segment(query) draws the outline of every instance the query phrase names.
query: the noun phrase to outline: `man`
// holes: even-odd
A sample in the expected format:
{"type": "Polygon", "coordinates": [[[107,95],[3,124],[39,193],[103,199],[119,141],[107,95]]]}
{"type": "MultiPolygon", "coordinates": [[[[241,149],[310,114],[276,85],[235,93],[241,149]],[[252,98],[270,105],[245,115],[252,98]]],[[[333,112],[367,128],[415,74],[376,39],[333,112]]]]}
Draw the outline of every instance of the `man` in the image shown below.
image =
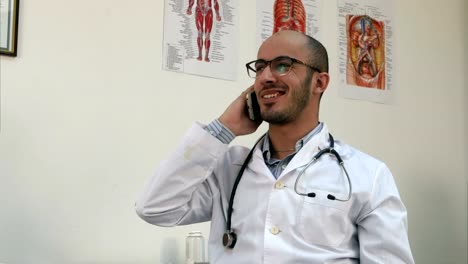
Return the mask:
{"type": "Polygon", "coordinates": [[[195,123],[174,153],[162,163],[156,173],[147,184],[136,204],[137,213],[147,222],[162,226],[182,225],[212,220],[209,242],[210,263],[383,263],[387,264],[414,263],[408,242],[406,211],[400,198],[392,176],[385,164],[338,141],[334,143],[326,125],[318,120],[320,98],[329,82],[327,51],[319,42],[301,33],[293,31],[280,31],[265,41],[258,51],[258,60],[248,64],[249,74],[255,78],[255,83],[240,95],[218,119],[206,126],[195,123]],[[239,146],[228,147],[228,143],[236,136],[249,134],[255,131],[262,121],[252,121],[247,117],[245,95],[251,91],[256,91],[263,121],[270,123],[268,133],[253,147],[253,153],[249,154],[249,149],[239,146]],[[340,154],[345,170],[338,162],[338,156],[324,154],[315,162],[310,163],[316,154],[322,151],[340,154]],[[238,183],[234,198],[230,199],[237,177],[238,183]],[[242,179],[238,177],[239,170],[243,172],[242,179]]]}

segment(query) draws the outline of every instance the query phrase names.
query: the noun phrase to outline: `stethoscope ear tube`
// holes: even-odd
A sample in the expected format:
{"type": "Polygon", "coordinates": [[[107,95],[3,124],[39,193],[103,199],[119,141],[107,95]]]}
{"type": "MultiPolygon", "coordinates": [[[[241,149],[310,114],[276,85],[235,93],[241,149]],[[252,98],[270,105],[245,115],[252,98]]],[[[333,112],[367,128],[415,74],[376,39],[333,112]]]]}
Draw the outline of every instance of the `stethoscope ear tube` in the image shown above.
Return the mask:
{"type": "Polygon", "coordinates": [[[334,195],[328,193],[327,198],[330,200],[334,200],[344,202],[349,201],[351,197],[352,191],[352,187],[350,178],[346,169],[344,165],[344,161],[339,154],[334,148],[334,140],[333,136],[329,133],[329,138],[330,144],[328,148],[322,149],[314,156],[310,162],[306,164],[304,168],[301,171],[296,179],[294,186],[294,190],[297,194],[313,198],[317,196],[315,192],[306,193],[298,192],[297,187],[299,180],[305,172],[307,168],[317,161],[322,155],[327,153],[332,155],[337,159],[338,165],[343,169],[341,170],[345,173],[348,184],[349,191],[348,192],[348,196],[345,198],[338,198],[334,195]]]}

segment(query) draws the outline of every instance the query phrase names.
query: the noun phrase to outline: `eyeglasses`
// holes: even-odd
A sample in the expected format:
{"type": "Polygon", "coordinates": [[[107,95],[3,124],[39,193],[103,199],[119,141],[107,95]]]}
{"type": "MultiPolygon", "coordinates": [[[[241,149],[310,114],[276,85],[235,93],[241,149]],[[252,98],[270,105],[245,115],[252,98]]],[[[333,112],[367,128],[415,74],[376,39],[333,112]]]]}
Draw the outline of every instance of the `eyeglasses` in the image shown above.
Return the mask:
{"type": "Polygon", "coordinates": [[[261,75],[264,69],[269,65],[271,72],[277,76],[281,76],[285,75],[289,73],[294,63],[298,63],[308,67],[315,71],[320,73],[321,71],[317,68],[313,66],[307,64],[297,59],[286,56],[281,56],[269,61],[261,59],[255,60],[248,63],[246,65],[248,75],[252,78],[256,78],[261,75]]]}

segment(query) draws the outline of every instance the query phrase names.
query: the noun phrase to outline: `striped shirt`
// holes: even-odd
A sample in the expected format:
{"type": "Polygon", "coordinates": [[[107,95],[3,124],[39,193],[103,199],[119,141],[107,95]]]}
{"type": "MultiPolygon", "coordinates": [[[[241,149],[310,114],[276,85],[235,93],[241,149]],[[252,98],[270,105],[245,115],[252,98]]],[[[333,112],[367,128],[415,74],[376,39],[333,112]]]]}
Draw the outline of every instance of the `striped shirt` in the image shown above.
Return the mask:
{"type": "MultiPolygon", "coordinates": [[[[282,160],[273,158],[268,133],[266,135],[263,141],[261,149],[264,157],[265,163],[275,178],[278,178],[284,170],[295,155],[311,138],[319,133],[322,129],[323,123],[319,122],[319,123],[314,129],[299,140],[296,143],[294,152],[283,159],[282,160]]],[[[228,144],[234,140],[235,135],[217,119],[208,124],[205,128],[208,132],[222,142],[228,144]]]]}

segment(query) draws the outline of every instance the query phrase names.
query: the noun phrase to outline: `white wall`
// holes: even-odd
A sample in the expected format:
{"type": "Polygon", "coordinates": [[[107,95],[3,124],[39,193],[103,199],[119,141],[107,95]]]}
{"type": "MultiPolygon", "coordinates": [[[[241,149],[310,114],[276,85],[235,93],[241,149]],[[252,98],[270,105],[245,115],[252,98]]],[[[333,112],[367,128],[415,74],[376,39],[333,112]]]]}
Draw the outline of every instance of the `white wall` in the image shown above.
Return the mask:
{"type": "MultiPolygon", "coordinates": [[[[19,53],[17,58],[0,57],[1,94],[0,171],[0,264],[85,263],[159,263],[165,254],[176,254],[181,259],[184,253],[184,237],[189,230],[200,229],[207,235],[209,224],[174,228],[160,228],[144,223],[134,213],[133,204],[135,197],[157,164],[174,146],[193,121],[209,122],[220,114],[228,103],[251,83],[244,74],[243,63],[255,57],[255,9],[251,7],[253,1],[241,1],[240,24],[241,39],[238,82],[231,82],[162,71],[163,1],[137,0],[83,0],[79,1],[47,0],[35,1],[21,0],[19,53]]],[[[468,20],[465,15],[468,10],[466,1],[398,0],[396,4],[397,74],[397,103],[391,106],[340,98],[337,91],[336,22],[335,1],[325,1],[323,41],[330,51],[332,83],[322,102],[321,119],[327,122],[337,137],[387,162],[393,172],[409,213],[409,234],[415,258],[418,263],[467,263],[467,224],[468,132],[467,72],[468,20]]],[[[251,145],[257,135],[235,140],[241,144],[251,145]]]]}

